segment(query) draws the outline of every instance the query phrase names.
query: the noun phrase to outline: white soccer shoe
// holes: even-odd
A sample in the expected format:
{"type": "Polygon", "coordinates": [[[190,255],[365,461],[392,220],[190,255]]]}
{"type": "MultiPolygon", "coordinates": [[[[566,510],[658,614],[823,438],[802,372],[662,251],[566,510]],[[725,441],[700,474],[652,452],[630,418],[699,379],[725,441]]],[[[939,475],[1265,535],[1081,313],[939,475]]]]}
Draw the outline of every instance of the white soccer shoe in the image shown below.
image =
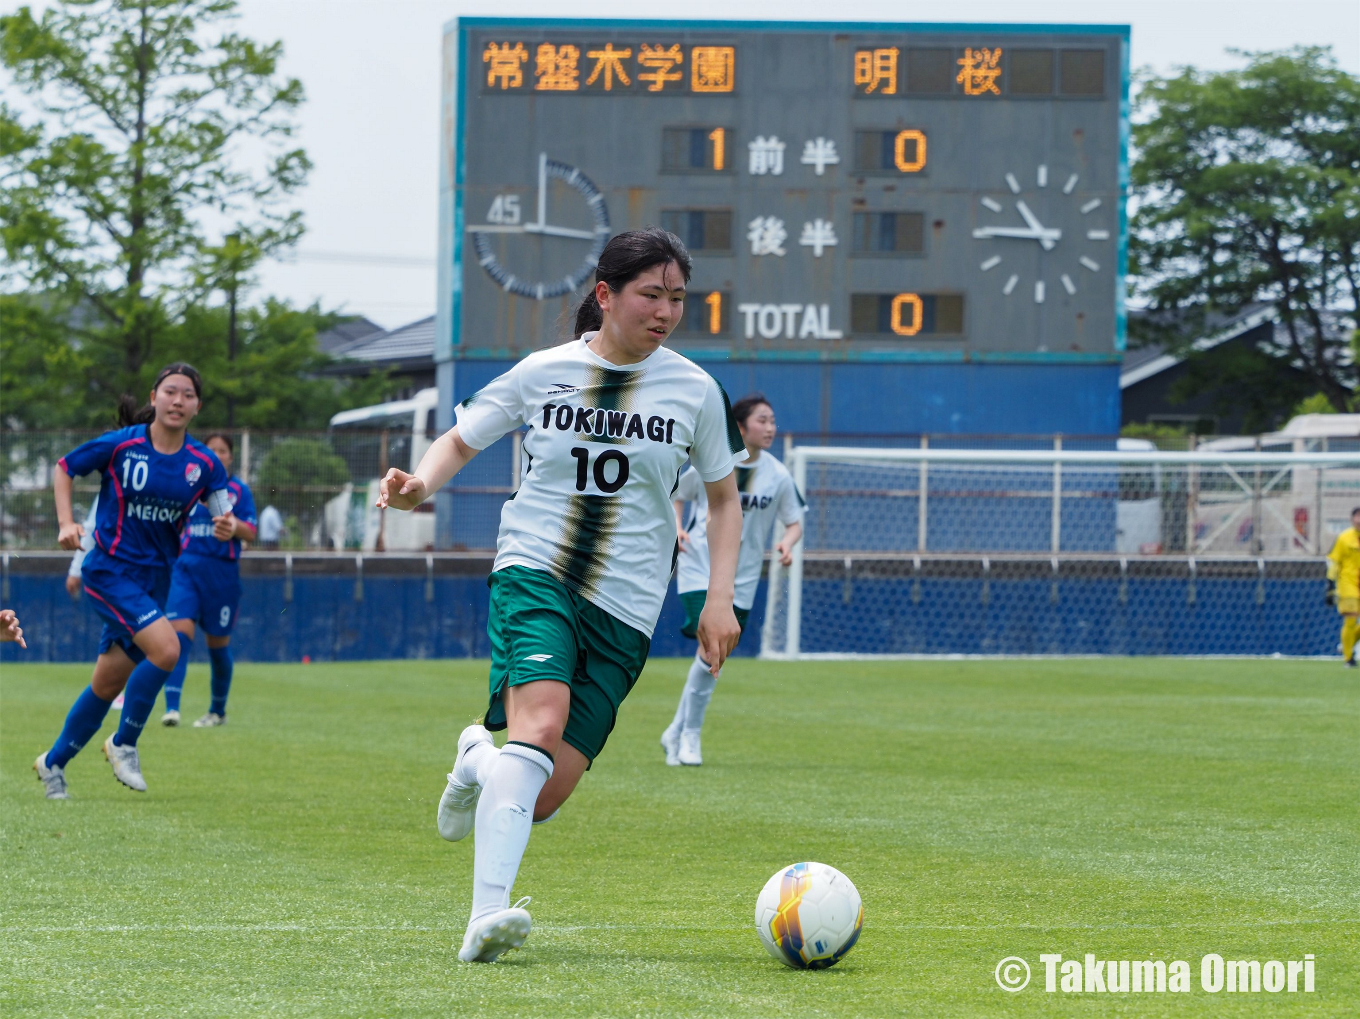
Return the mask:
{"type": "Polygon", "coordinates": [[[678,764],[692,766],[698,766],[703,764],[701,752],[700,735],[699,730],[682,730],[680,735],[678,755],[678,764]]]}
{"type": "Polygon", "coordinates": [[[103,753],[111,765],[115,778],[132,790],[142,792],[148,789],[140,770],[137,747],[114,745],[112,735],[103,743],[103,753]]]}
{"type": "Polygon", "coordinates": [[[672,725],[662,732],[660,743],[665,753],[665,763],[669,766],[677,766],[681,764],[680,755],[680,726],[672,725]]]}
{"type": "Polygon", "coordinates": [[[67,785],[64,775],[64,770],[61,766],[49,767],[46,763],[47,751],[43,751],[38,757],[33,765],[38,777],[44,784],[46,792],[46,799],[68,799],[67,785]]]}
{"type": "Polygon", "coordinates": [[[168,710],[163,715],[161,719],[161,725],[168,727],[176,727],[180,724],[181,716],[179,710],[168,710]]]}
{"type": "Polygon", "coordinates": [[[226,724],[226,719],[224,715],[218,714],[213,712],[209,712],[193,722],[193,727],[198,728],[218,727],[226,724]]]}
{"type": "Polygon", "coordinates": [[[531,930],[531,916],[524,907],[531,901],[531,897],[523,897],[513,907],[497,911],[469,924],[458,957],[463,962],[492,962],[506,952],[521,947],[531,930]]]}
{"type": "Polygon", "coordinates": [[[439,803],[437,811],[437,828],[441,837],[448,841],[459,841],[468,835],[474,827],[476,810],[482,787],[477,783],[475,775],[460,774],[460,768],[464,763],[467,752],[472,746],[483,743],[493,743],[493,737],[485,727],[479,724],[474,724],[465,728],[459,737],[457,753],[454,767],[447,777],[448,783],[439,803]]]}

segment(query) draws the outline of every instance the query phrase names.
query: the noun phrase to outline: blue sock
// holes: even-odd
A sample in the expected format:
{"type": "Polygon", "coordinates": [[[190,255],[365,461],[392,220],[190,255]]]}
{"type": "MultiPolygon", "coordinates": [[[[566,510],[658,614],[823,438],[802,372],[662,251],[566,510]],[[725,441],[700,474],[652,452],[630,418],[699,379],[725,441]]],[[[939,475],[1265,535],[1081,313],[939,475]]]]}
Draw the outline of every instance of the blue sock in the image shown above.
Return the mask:
{"type": "Polygon", "coordinates": [[[157,667],[148,659],[136,666],[129,679],[124,692],[124,703],[119,727],[113,738],[116,746],[135,746],[164,683],[172,673],[157,667]]]}
{"type": "Polygon", "coordinates": [[[98,697],[89,686],[77,698],[68,714],[62,732],[49,752],[45,763],[49,767],[64,767],[68,761],[76,755],[89,739],[100,730],[112,702],[98,697]]]}
{"type": "Polygon", "coordinates": [[[233,674],[233,659],[229,645],[218,648],[209,648],[211,663],[211,695],[210,712],[225,716],[225,709],[233,674]]]}
{"type": "Polygon", "coordinates": [[[192,648],[192,638],[182,633],[178,633],[180,648],[180,656],[164,687],[166,711],[179,711],[182,691],[185,679],[190,652],[192,648]]]}

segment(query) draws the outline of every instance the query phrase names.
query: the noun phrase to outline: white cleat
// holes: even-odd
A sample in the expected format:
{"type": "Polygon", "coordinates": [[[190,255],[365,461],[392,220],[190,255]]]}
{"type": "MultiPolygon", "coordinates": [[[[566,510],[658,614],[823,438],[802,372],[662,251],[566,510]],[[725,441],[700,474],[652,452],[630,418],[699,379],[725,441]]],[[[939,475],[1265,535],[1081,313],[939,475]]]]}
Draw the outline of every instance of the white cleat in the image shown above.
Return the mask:
{"type": "Polygon", "coordinates": [[[209,712],[193,722],[193,727],[198,728],[205,728],[222,726],[226,724],[226,719],[224,715],[218,714],[213,712],[209,712]]]}
{"type": "Polygon", "coordinates": [[[38,778],[44,783],[47,799],[68,799],[67,785],[64,774],[64,770],[61,766],[50,767],[46,764],[47,750],[38,756],[33,766],[38,778]]]}
{"type": "Polygon", "coordinates": [[[687,766],[698,766],[703,764],[701,752],[700,735],[699,730],[683,730],[680,735],[678,755],[678,763],[687,766]]]}
{"type": "Polygon", "coordinates": [[[677,766],[681,764],[680,755],[680,728],[676,725],[672,725],[662,732],[660,743],[665,753],[665,763],[669,766],[677,766]]]}
{"type": "Polygon", "coordinates": [[[179,710],[168,710],[163,715],[161,719],[161,725],[168,727],[176,727],[180,724],[181,716],[179,710]]]}
{"type": "Polygon", "coordinates": [[[482,743],[493,743],[493,737],[485,727],[479,724],[474,724],[465,728],[459,737],[457,753],[454,767],[447,777],[448,783],[439,803],[437,811],[437,828],[441,837],[448,841],[459,841],[468,835],[474,827],[476,810],[481,791],[474,775],[459,774],[469,748],[482,743]]]}
{"type": "Polygon", "coordinates": [[[112,735],[103,743],[103,753],[111,765],[115,778],[132,790],[142,792],[147,791],[147,785],[140,771],[139,758],[136,746],[114,745],[112,735]]]}
{"type": "Polygon", "coordinates": [[[470,923],[467,929],[458,957],[463,962],[492,962],[506,952],[521,947],[531,930],[531,918],[525,907],[531,900],[528,896],[517,902],[514,907],[495,912],[470,923]]]}

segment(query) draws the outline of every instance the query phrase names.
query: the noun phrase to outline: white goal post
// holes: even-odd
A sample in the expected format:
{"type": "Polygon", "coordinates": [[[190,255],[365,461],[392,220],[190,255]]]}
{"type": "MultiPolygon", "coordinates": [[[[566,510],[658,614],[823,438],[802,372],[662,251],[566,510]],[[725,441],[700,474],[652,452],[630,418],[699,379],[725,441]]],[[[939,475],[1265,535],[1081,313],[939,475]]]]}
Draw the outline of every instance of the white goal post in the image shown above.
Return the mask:
{"type": "Polygon", "coordinates": [[[786,462],[807,502],[805,533],[787,570],[771,557],[762,634],[761,657],[787,658],[953,654],[1327,653],[1336,640],[1320,596],[1324,556],[1360,501],[1360,452],[1017,450],[795,446],[786,462]],[[1238,617],[1247,631],[1235,644],[1216,632],[1238,617]]]}

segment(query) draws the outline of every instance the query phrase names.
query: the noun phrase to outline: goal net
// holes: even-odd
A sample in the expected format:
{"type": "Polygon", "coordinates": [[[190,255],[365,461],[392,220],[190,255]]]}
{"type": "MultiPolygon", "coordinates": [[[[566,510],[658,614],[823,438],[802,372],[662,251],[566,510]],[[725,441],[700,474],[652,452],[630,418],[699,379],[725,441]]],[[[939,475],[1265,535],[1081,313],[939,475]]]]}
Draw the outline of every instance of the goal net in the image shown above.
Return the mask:
{"type": "Polygon", "coordinates": [[[1185,655],[1323,655],[1335,653],[1338,617],[1323,600],[1326,553],[1360,501],[1360,453],[885,449],[793,447],[788,464],[807,502],[805,536],[787,570],[771,560],[762,634],[762,656],[774,658],[874,656],[1156,654],[1185,655]]]}

